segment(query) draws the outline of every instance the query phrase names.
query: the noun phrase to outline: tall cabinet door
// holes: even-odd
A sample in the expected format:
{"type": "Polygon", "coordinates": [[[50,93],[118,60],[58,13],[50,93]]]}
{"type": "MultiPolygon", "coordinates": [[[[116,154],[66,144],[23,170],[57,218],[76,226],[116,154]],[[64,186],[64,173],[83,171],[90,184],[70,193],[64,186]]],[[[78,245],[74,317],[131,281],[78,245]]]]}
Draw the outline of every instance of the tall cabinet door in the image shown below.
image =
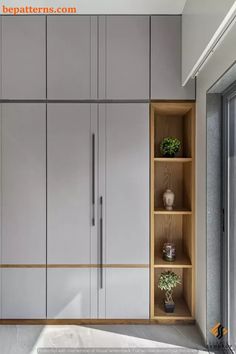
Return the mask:
{"type": "Polygon", "coordinates": [[[99,19],[99,98],[104,99],[145,99],[149,98],[149,16],[101,16],[99,19]]]}
{"type": "Polygon", "coordinates": [[[47,190],[48,232],[47,236],[48,272],[48,316],[52,318],[72,318],[85,318],[90,316],[91,239],[96,227],[93,226],[92,187],[92,176],[91,172],[92,166],[93,131],[94,127],[92,120],[93,107],[88,104],[58,104],[48,104],[47,113],[47,190]]]}
{"type": "Polygon", "coordinates": [[[46,20],[45,16],[1,16],[2,25],[1,29],[2,33],[1,42],[2,40],[2,65],[1,69],[2,87],[2,98],[9,99],[42,99],[46,97],[46,20]]]}
{"type": "Polygon", "coordinates": [[[49,99],[97,99],[97,17],[93,16],[49,16],[47,19],[47,95],[49,99]]]}
{"type": "Polygon", "coordinates": [[[46,261],[46,109],[45,104],[2,103],[1,116],[1,175],[2,179],[1,198],[1,207],[2,225],[1,229],[2,263],[2,318],[44,318],[46,314],[45,294],[46,290],[46,271],[45,267],[46,261]]]}
{"type": "Polygon", "coordinates": [[[99,118],[100,138],[100,158],[99,173],[100,177],[99,186],[99,193],[104,199],[102,216],[103,220],[103,262],[106,267],[104,273],[104,286],[106,293],[106,299],[105,310],[101,313],[108,318],[133,318],[137,317],[148,318],[149,314],[148,298],[149,288],[149,271],[148,267],[149,261],[149,108],[147,104],[109,104],[100,106],[99,118]],[[117,297],[118,289],[125,289],[124,296],[117,297]],[[136,298],[134,292],[139,294],[136,298]],[[134,313],[139,307],[140,310],[134,313]]]}
{"type": "Polygon", "coordinates": [[[183,87],[182,88],[181,73],[181,16],[151,16],[151,99],[195,99],[195,80],[190,80],[190,83],[183,87]]]}

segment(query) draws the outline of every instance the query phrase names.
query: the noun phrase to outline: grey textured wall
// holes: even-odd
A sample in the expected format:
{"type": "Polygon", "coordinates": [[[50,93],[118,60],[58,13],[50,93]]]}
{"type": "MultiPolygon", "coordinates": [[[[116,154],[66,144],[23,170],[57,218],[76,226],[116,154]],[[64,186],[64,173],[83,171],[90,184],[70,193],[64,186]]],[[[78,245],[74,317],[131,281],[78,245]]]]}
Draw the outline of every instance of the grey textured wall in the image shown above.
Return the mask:
{"type": "Polygon", "coordinates": [[[222,159],[221,153],[222,149],[222,127],[221,104],[221,94],[208,94],[207,97],[207,341],[209,345],[219,344],[216,342],[218,341],[209,331],[215,324],[222,321],[221,306],[221,273],[222,227],[222,159]]]}

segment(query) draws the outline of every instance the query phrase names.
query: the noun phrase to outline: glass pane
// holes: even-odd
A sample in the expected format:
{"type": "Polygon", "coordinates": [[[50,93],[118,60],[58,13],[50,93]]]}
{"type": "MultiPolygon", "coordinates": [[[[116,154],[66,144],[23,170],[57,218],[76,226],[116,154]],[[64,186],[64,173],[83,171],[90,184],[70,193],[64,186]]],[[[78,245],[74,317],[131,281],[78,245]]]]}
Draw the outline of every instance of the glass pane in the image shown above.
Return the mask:
{"type": "Polygon", "coordinates": [[[229,102],[229,163],[229,201],[228,199],[229,205],[229,253],[230,257],[229,264],[229,312],[230,331],[229,335],[230,343],[235,350],[236,346],[236,301],[235,297],[236,291],[236,95],[229,102]]]}

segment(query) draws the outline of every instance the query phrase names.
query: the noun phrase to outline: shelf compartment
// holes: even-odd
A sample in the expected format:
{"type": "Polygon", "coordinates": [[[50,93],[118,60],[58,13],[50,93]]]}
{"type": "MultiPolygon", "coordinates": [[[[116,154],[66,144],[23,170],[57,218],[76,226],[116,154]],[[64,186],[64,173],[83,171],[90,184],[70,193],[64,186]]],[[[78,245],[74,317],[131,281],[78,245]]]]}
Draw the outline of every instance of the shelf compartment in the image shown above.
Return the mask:
{"type": "Polygon", "coordinates": [[[192,317],[189,309],[184,299],[182,298],[177,298],[179,299],[175,299],[175,303],[176,307],[175,308],[175,312],[171,314],[165,312],[163,305],[163,299],[156,303],[155,306],[155,314],[154,318],[159,319],[193,319],[193,317],[192,317]]]}
{"type": "Polygon", "coordinates": [[[191,234],[192,232],[192,220],[191,215],[155,215],[154,222],[154,261],[155,267],[163,268],[164,267],[175,268],[175,265],[181,268],[181,267],[192,268],[193,250],[193,246],[191,234]],[[167,262],[162,259],[162,255],[163,245],[167,242],[174,242],[176,249],[176,262],[167,262]]]}
{"type": "Polygon", "coordinates": [[[191,157],[185,158],[181,157],[173,158],[157,157],[157,159],[155,156],[154,161],[154,162],[158,162],[163,163],[163,162],[170,163],[176,162],[179,163],[187,163],[192,162],[192,158],[191,157]]]}
{"type": "Polygon", "coordinates": [[[191,164],[187,164],[174,162],[170,163],[164,162],[166,163],[156,163],[154,166],[154,202],[155,210],[164,209],[163,200],[163,195],[166,189],[170,189],[175,193],[175,198],[173,210],[188,210],[188,211],[192,210],[192,171],[191,164]]]}
{"type": "MultiPolygon", "coordinates": [[[[157,268],[159,269],[155,269],[155,278],[154,282],[155,286],[155,293],[154,302],[155,300],[154,309],[154,317],[160,318],[181,319],[191,319],[193,316],[192,288],[192,269],[181,269],[177,268],[171,269],[173,271],[177,274],[181,276],[182,284],[177,286],[174,290],[173,295],[173,299],[176,305],[175,312],[173,313],[166,313],[164,308],[164,304],[163,302],[165,297],[165,293],[158,288],[158,281],[161,273],[165,269],[161,269],[157,268]]],[[[166,266],[165,270],[171,270],[166,266]]]]}
{"type": "Polygon", "coordinates": [[[163,139],[164,138],[169,136],[177,138],[181,141],[181,149],[177,156],[178,157],[192,157],[192,147],[191,140],[193,124],[192,119],[192,111],[189,105],[185,107],[178,104],[171,104],[173,109],[168,109],[168,104],[163,103],[159,103],[154,106],[154,142],[155,140],[154,149],[154,157],[161,157],[160,144],[163,139]]]}

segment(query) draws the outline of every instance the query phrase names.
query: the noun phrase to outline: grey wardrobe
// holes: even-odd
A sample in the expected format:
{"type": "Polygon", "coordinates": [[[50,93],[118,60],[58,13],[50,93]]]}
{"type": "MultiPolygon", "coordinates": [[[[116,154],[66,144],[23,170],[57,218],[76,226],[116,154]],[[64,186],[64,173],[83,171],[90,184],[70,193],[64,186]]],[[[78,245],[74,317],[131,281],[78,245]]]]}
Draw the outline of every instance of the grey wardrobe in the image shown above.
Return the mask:
{"type": "Polygon", "coordinates": [[[1,262],[4,266],[2,270],[1,290],[2,318],[45,318],[46,312],[46,196],[46,105],[33,103],[7,103],[1,105],[1,225],[1,262]]]}
{"type": "Polygon", "coordinates": [[[149,225],[148,216],[149,206],[148,189],[149,141],[148,137],[149,125],[147,118],[148,112],[148,104],[116,104],[108,105],[66,103],[62,104],[48,104],[47,118],[48,126],[47,132],[48,142],[48,235],[48,318],[149,318],[149,268],[149,225]],[[134,295],[138,290],[139,298],[134,295]],[[119,296],[123,292],[125,296],[119,296]]]}
{"type": "Polygon", "coordinates": [[[151,99],[194,99],[194,87],[182,88],[180,78],[180,52],[181,24],[178,16],[0,16],[0,59],[0,98],[1,142],[0,167],[1,191],[0,216],[1,280],[0,285],[1,315],[3,319],[82,318],[126,319],[149,318],[149,104],[151,99]]]}

